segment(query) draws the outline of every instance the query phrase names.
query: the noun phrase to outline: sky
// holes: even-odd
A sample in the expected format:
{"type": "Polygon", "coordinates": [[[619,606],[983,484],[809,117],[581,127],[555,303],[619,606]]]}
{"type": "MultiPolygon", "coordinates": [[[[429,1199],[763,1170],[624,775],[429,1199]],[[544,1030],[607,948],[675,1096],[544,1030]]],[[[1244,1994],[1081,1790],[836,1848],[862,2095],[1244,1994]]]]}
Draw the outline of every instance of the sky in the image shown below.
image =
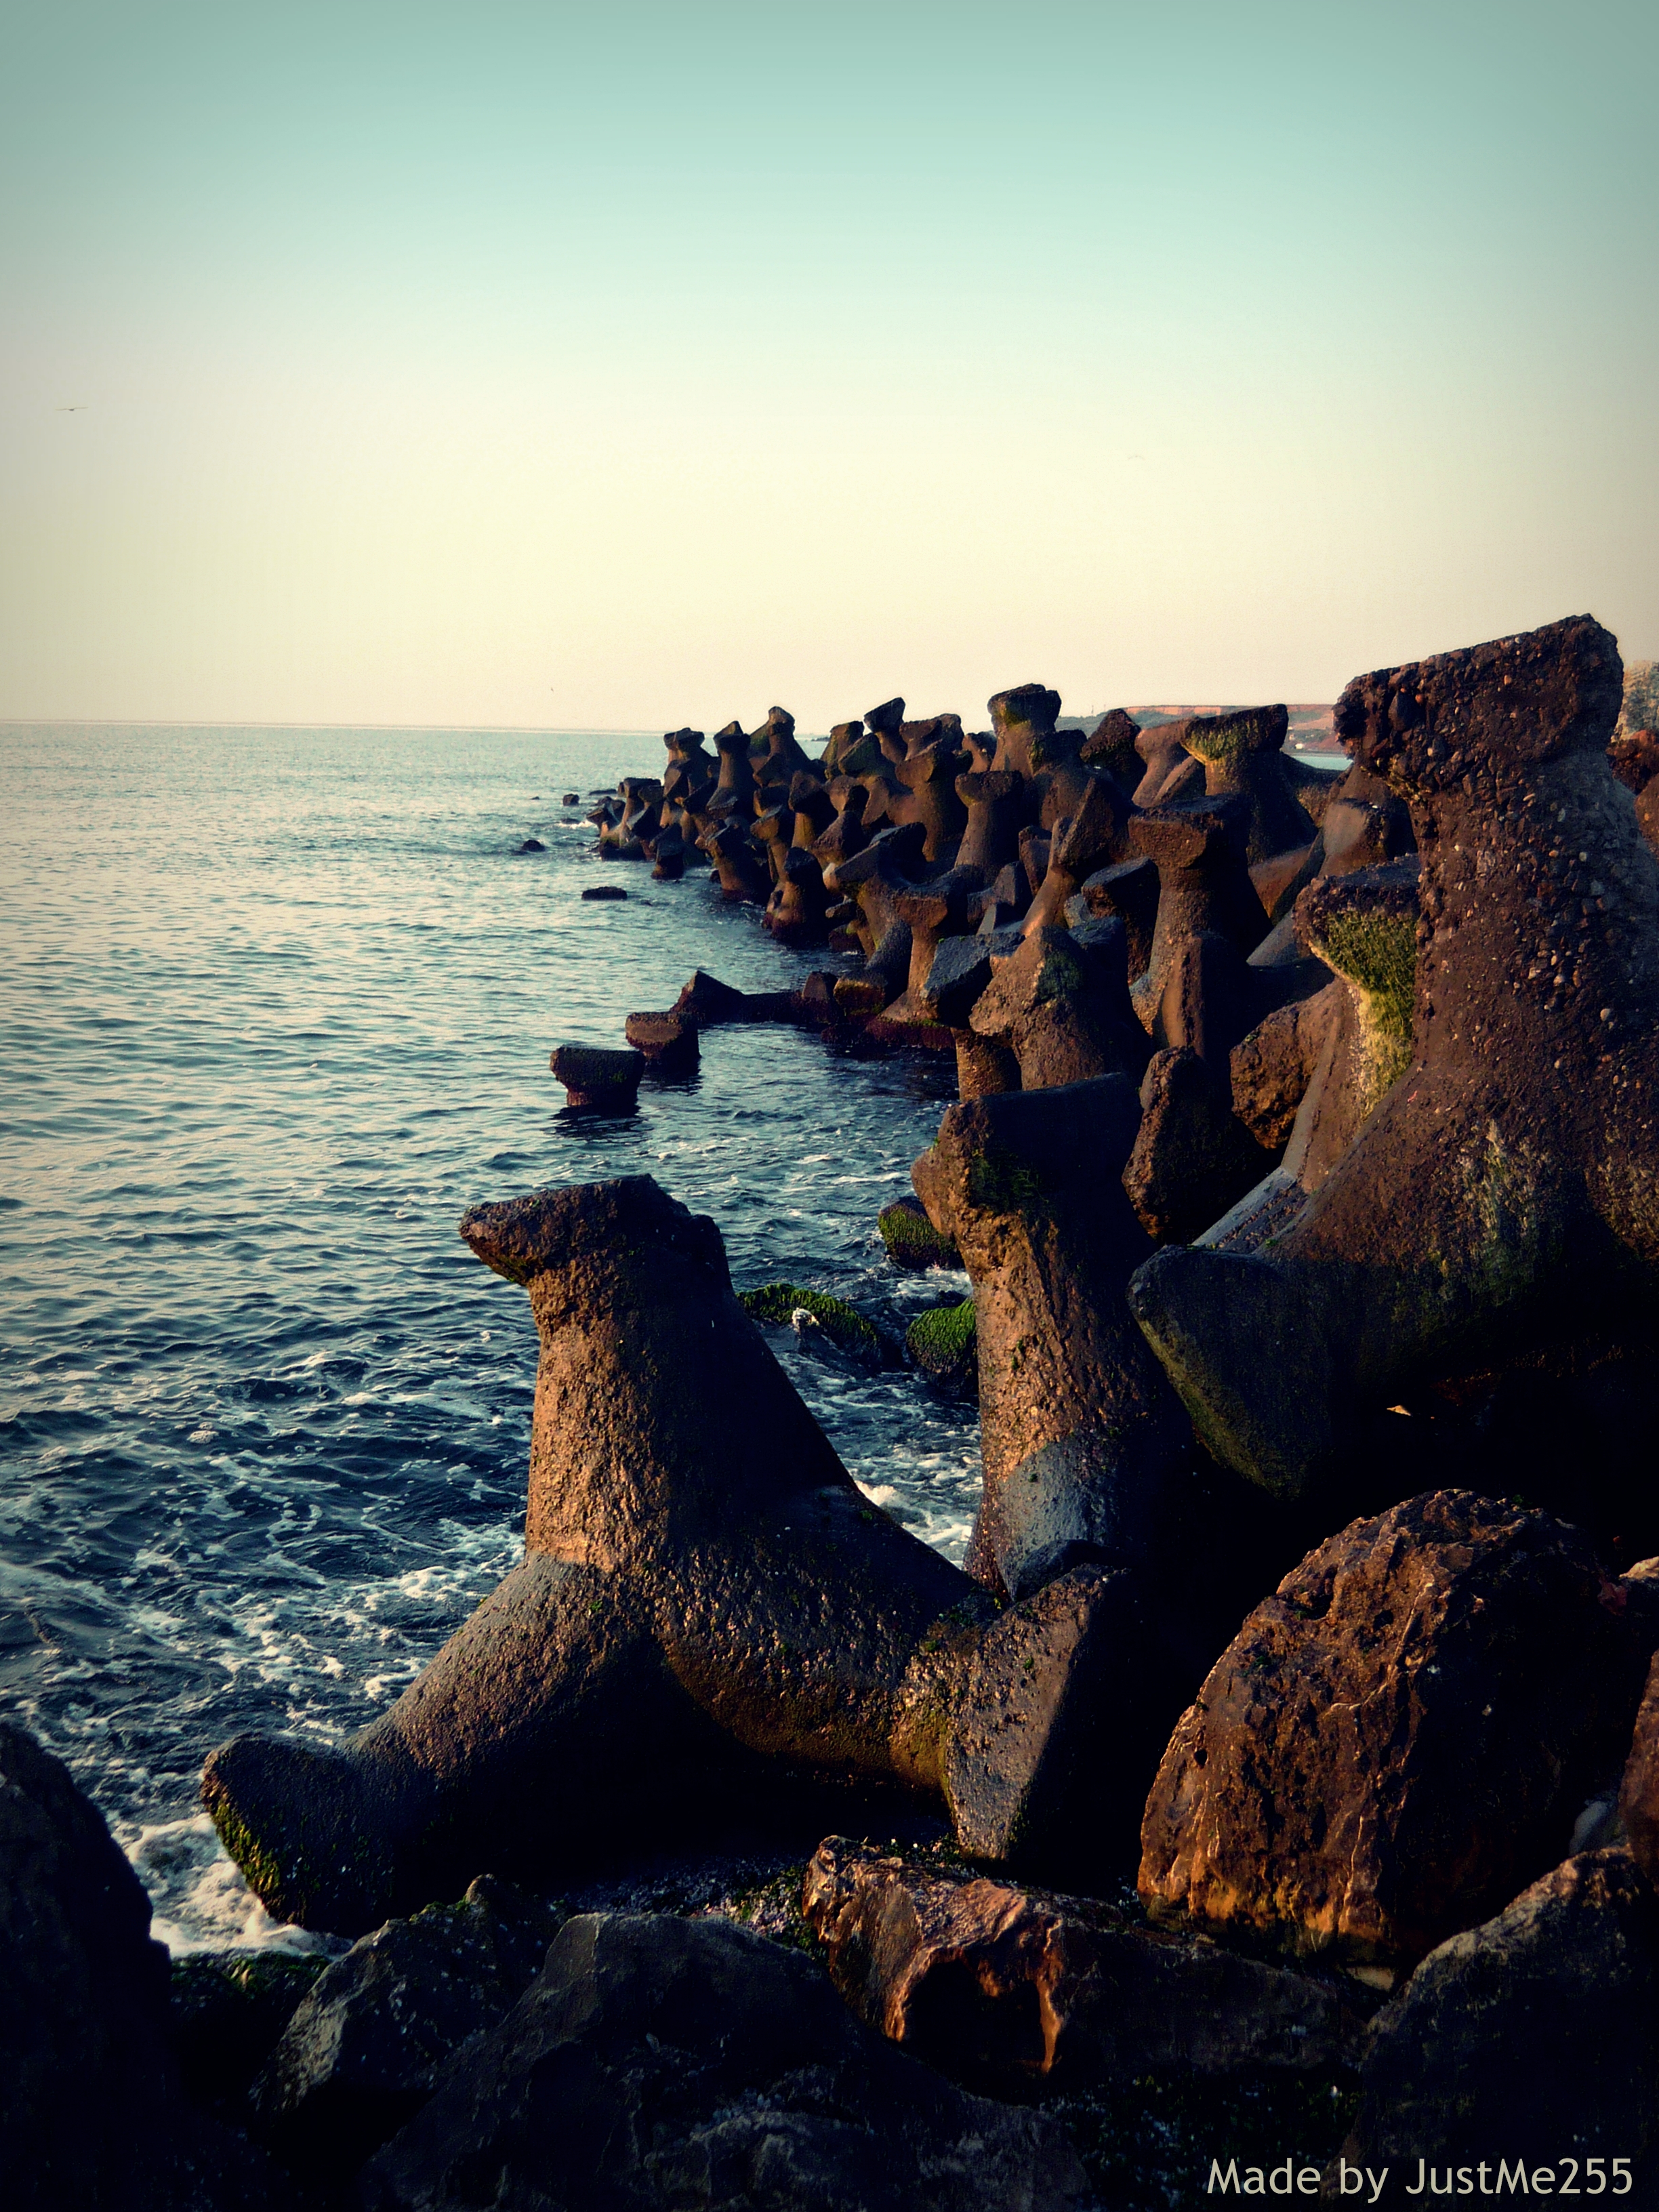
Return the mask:
{"type": "Polygon", "coordinates": [[[1075,712],[1159,700],[1328,700],[1353,673],[1589,610],[1632,658],[1659,653],[1659,171],[1651,134],[1659,9],[1638,3],[1213,0],[651,0],[218,5],[10,0],[0,57],[0,718],[647,728],[757,722],[775,702],[819,732],[890,695],[975,722],[993,690],[1042,679],[1075,712]]]}

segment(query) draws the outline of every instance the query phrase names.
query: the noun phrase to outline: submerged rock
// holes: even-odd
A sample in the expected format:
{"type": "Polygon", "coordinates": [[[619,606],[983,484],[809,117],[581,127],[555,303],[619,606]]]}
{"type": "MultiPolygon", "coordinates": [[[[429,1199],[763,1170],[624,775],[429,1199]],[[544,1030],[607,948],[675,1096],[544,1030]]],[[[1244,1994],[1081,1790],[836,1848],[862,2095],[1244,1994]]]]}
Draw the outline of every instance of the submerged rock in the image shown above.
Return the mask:
{"type": "Polygon", "coordinates": [[[369,2212],[456,2212],[479,2204],[481,2180],[499,2212],[658,2212],[695,2205],[798,2212],[1085,2212],[1091,2193],[1063,2129],[1042,2115],[994,2105],[954,2088],[851,2018],[821,1971],[802,1955],[726,1922],[610,1913],[579,1916],[562,1929],[541,1975],[502,2024],[459,2057],[437,2096],[365,2170],[362,2195],[369,2212]]]}
{"type": "Polygon", "coordinates": [[[629,896],[624,887],[619,885],[601,884],[585,887],[580,894],[581,900],[588,902],[604,902],[626,900],[629,896]]]}
{"type": "Polygon", "coordinates": [[[933,1310],[914,1319],[905,1334],[905,1349],[913,1364],[940,1389],[971,1395],[976,1384],[976,1346],[974,1300],[969,1298],[933,1310]]]}
{"type": "Polygon", "coordinates": [[[580,1045],[563,1045],[555,1049],[550,1063],[554,1076],[565,1088],[570,1107],[613,1112],[631,1112],[636,1103],[638,1087],[646,1063],[643,1053],[580,1045]]]}
{"type": "Polygon", "coordinates": [[[961,1261],[953,1243],[933,1228],[919,1200],[907,1194],[881,1211],[877,1221],[888,1256],[899,1267],[911,1270],[958,1267],[961,1261]]]}

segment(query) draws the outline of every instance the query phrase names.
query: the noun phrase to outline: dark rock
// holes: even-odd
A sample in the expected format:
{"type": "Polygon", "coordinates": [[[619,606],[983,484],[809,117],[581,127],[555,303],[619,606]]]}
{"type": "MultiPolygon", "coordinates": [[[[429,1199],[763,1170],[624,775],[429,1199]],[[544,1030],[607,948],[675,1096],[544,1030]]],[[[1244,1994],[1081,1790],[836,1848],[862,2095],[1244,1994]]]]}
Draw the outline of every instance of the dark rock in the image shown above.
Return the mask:
{"type": "MultiPolygon", "coordinates": [[[[1659,871],[1604,757],[1620,689],[1618,653],[1607,632],[1587,618],[1358,680],[1338,703],[1337,730],[1411,799],[1422,866],[1413,1035],[1408,1066],[1268,1258],[1203,1251],[1160,1255],[1133,1287],[1131,1298],[1212,1449],[1230,1465],[1289,1496],[1338,1479],[1360,1425],[1413,1388],[1510,1371],[1549,1347],[1645,1327],[1659,1291],[1659,1210],[1652,1154],[1659,1064],[1659,871]]],[[[1592,1504],[1603,1472],[1590,1467],[1577,1486],[1592,1504]]]]}
{"type": "Polygon", "coordinates": [[[912,1169],[916,1189],[935,1227],[955,1242],[973,1282],[978,1341],[984,1492],[969,1557],[969,1571],[1019,1595],[1036,1588],[1079,1553],[1128,1561],[1146,1557],[1155,1506],[1188,1440],[1173,1395],[1138,1337],[1123,1301],[1123,1285],[1149,1245],[1114,1172],[1127,1156],[1140,1117],[1133,1086],[1117,1075],[1074,1085],[981,1097],[946,1109],[936,1144],[912,1169]]]}
{"type": "Polygon", "coordinates": [[[531,854],[545,852],[546,847],[542,842],[533,837],[529,837],[523,841],[517,849],[520,854],[531,854]]]}
{"type": "Polygon", "coordinates": [[[1032,682],[994,696],[988,703],[997,744],[993,767],[999,770],[1009,770],[1030,781],[1048,764],[1058,749],[1075,751],[1078,742],[1075,732],[1064,738],[1055,727],[1060,702],[1060,694],[1032,682]]]}
{"type": "Polygon", "coordinates": [[[629,896],[626,890],[619,885],[602,884],[585,887],[580,895],[582,900],[595,902],[624,900],[629,896]]]}
{"type": "Polygon", "coordinates": [[[169,2025],[183,2085],[190,2097],[207,2105],[240,2104],[298,2006],[330,1961],[325,1954],[240,1948],[190,1953],[172,1964],[169,2025]]]}
{"type": "Polygon", "coordinates": [[[390,1921],[330,1966],[294,2012],[252,2092],[261,2130],[288,2160],[303,2167],[352,2168],[414,2115],[440,2085],[459,2046],[500,2021],[538,1973],[564,1915],[508,1885],[485,1875],[474,1881],[458,1905],[429,1905],[410,1919],[390,1921]]]}
{"type": "MultiPolygon", "coordinates": [[[[1127,833],[1131,846],[1156,865],[1160,883],[1156,924],[1146,974],[1133,986],[1133,996],[1146,1025],[1160,1045],[1177,1042],[1160,1029],[1165,992],[1187,945],[1206,936],[1219,938],[1235,951],[1241,962],[1267,934],[1268,921],[1245,866],[1243,842],[1249,811],[1242,797],[1236,795],[1146,812],[1132,820],[1127,833]]],[[[1235,976],[1234,990],[1243,988],[1235,976]]]]}
{"type": "Polygon", "coordinates": [[[1144,774],[1131,793],[1135,805],[1144,809],[1171,804],[1179,799],[1189,799],[1203,789],[1204,763],[1187,751],[1184,742],[1187,723],[1184,718],[1141,727],[1134,742],[1136,753],[1146,765],[1144,774]]]}
{"type": "Polygon", "coordinates": [[[963,1574],[868,1503],[850,1479],[732,1290],[719,1231],[641,1177],[532,1195],[470,1213],[463,1234],[494,1271],[527,1288],[541,1337],[524,1559],[396,1704],[338,1753],[258,1735],[239,1737],[209,1760],[203,1794],[228,1848],[263,1899],[283,1917],[354,1934],[462,1887],[486,1865],[515,1879],[544,1879],[647,1832],[665,1841],[741,1808],[777,1807],[794,1771],[921,1793],[939,1788],[950,1709],[989,1602],[963,1574]]]}
{"type": "Polygon", "coordinates": [[[988,1626],[975,1649],[947,1741],[944,1784],[960,1848],[975,1859],[1010,1864],[1039,1876],[1100,1888],[1132,1860],[1146,1787],[1157,1768],[1159,1746],[1181,1701],[1146,1595],[1145,1579],[1125,1567],[1091,1563],[1074,1565],[1020,1598],[988,1626]]]}
{"type": "Polygon", "coordinates": [[[1146,1235],[1158,1243],[1188,1243],[1224,1215],[1272,1169],[1274,1159],[1231,1109],[1224,1085],[1194,1051],[1168,1048],[1152,1056],[1139,1091],[1143,1119],[1121,1177],[1123,1188],[1146,1235]]]}
{"type": "Polygon", "coordinates": [[[1299,943],[1340,979],[1336,994],[1304,1002],[1327,1010],[1322,1029],[1311,1010],[1304,1024],[1310,1046],[1318,1033],[1318,1050],[1291,1135],[1284,1165],[1308,1193],[1316,1191],[1346,1154],[1364,1124],[1411,1061],[1419,909],[1418,864],[1414,856],[1389,866],[1316,879],[1300,896],[1294,912],[1299,943]]]}
{"type": "Polygon", "coordinates": [[[1241,1956],[1207,1942],[1186,1942],[1141,1928],[1095,1899],[1018,1888],[964,1865],[892,1856],[837,1836],[823,1843],[806,1871],[805,1917],[825,1947],[830,1976],[856,2014],[926,2062],[969,2086],[1014,2096],[1037,2085],[1060,2092],[1097,2084],[1127,2085],[1148,2075],[1205,2079],[1350,2070],[1359,2063],[1364,2020],[1333,1982],[1241,1956]]]}
{"type": "Polygon", "coordinates": [[[280,2201],[262,2164],[241,2141],[201,2118],[184,2102],[170,2044],[168,1954],[149,1937],[149,1902],[133,1869],[111,1838],[100,1813],[76,1788],[66,1768],[15,1723],[0,1721],[0,2196],[10,2212],[273,2212],[280,2201]]]}
{"type": "Polygon", "coordinates": [[[1423,1960],[1400,1996],[1376,2018],[1361,2076],[1361,2100],[1352,2136],[1340,2154],[1351,2165],[1388,2166],[1401,2189],[1442,2195],[1458,2194],[1622,2196],[1633,2206],[1653,2203],[1659,2181],[1659,1906],[1625,1852],[1607,1849],[1571,1858],[1535,1882],[1495,1918],[1450,1939],[1423,1960]]]}
{"type": "Polygon", "coordinates": [[[966,810],[967,821],[957,849],[957,863],[959,867],[976,869],[988,884],[1018,855],[1018,832],[1028,818],[1030,802],[1025,780],[1012,770],[974,770],[958,776],[955,788],[966,810]]]}
{"type": "Polygon", "coordinates": [[[1599,1560],[1578,1531],[1545,1515],[1454,1491],[1431,1493],[1352,1525],[1314,1551],[1248,1619],[1174,1733],[1146,1808],[1139,1891],[1156,1915],[1265,1937],[1291,1952],[1330,1953],[1388,1981],[1451,1935],[1490,1916],[1563,1855],[1580,1808],[1627,1744],[1646,1654],[1624,1623],[1599,1560]]]}
{"type": "Polygon", "coordinates": [[[630,1112],[635,1104],[639,1083],[646,1064],[644,1054],[637,1051],[566,1044],[555,1049],[549,1063],[556,1078],[565,1088],[569,1107],[613,1112],[630,1112]]]}
{"type": "Polygon", "coordinates": [[[562,804],[567,806],[572,806],[580,805],[580,793],[567,792],[562,796],[562,804]]]}
{"type": "Polygon", "coordinates": [[[1126,856],[1126,837],[1132,809],[1125,795],[1109,776],[1091,771],[1085,774],[1072,812],[1054,823],[1044,875],[1034,890],[1033,903],[1024,922],[1028,933],[1047,926],[1065,926],[1068,902],[1080,892],[1084,881],[1105,866],[1121,863],[1126,856]]]}
{"type": "Polygon", "coordinates": [[[439,2094],[365,2170],[362,2194],[370,2212],[458,2212],[486,2200],[502,2212],[662,2212],[691,2204],[757,2212],[1083,2212],[1091,2194],[1063,2129],[1045,2116],[993,2105],[955,2088],[851,2018],[819,1968],[799,1954],[725,1921],[597,1913],[568,1922],[537,1981],[501,2025],[459,2057],[439,2094]]]}
{"type": "Polygon", "coordinates": [[[723,896],[733,902],[764,905],[771,893],[772,881],[769,869],[758,852],[747,822],[737,814],[730,814],[721,825],[701,837],[697,842],[714,865],[723,896]]]}

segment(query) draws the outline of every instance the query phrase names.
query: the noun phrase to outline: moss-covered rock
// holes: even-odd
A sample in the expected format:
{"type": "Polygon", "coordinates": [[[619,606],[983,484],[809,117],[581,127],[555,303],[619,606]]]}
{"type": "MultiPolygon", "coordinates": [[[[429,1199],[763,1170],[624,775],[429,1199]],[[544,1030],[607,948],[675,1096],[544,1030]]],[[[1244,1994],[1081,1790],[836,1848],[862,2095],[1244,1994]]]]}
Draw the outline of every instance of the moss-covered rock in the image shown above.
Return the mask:
{"type": "Polygon", "coordinates": [[[790,1325],[801,1312],[838,1348],[874,1366],[891,1364],[892,1348],[889,1337],[847,1302],[829,1294],[778,1281],[739,1294],[739,1302],[756,1321],[765,1326],[790,1325]]]}
{"type": "Polygon", "coordinates": [[[962,1264],[954,1242],[935,1230],[917,1200],[906,1196],[881,1211],[878,1224],[889,1257],[899,1267],[918,1270],[939,1267],[957,1267],[962,1264]]]}
{"type": "Polygon", "coordinates": [[[921,1316],[911,1323],[905,1338],[905,1348],[913,1364],[933,1381],[942,1386],[970,1389],[976,1382],[976,1346],[974,1300],[971,1297],[961,1302],[938,1308],[921,1316]]]}

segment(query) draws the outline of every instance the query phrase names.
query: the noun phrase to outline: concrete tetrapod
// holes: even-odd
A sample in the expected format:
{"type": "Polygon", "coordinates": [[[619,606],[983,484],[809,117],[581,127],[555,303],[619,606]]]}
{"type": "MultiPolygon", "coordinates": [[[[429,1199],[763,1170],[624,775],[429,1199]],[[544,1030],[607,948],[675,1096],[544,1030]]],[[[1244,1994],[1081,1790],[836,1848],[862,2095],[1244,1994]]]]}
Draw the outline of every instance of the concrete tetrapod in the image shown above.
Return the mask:
{"type": "Polygon", "coordinates": [[[482,1869],[527,1876],[585,1861],[623,1838],[666,1840],[716,1809],[776,1798],[792,1772],[925,1792],[943,1788],[956,1705],[983,1732],[987,1666],[1021,1667],[1016,1617],[1003,1615],[995,1652],[978,1650],[993,1602],[968,1578],[863,1498],[732,1291],[718,1230],[639,1176],[486,1206],[466,1216],[461,1232],[486,1265],[527,1288],[541,1337],[524,1558],[393,1707],[339,1752],[247,1735],[215,1752],[204,1774],[204,1798],[228,1849],[274,1913],[350,1934],[458,1891],[482,1869]]]}
{"type": "Polygon", "coordinates": [[[1603,750],[1619,708],[1621,671],[1614,640],[1589,617],[1356,680],[1337,705],[1337,732],[1409,799],[1421,859],[1421,912],[1409,1063],[1300,1215],[1265,1255],[1198,1249],[1161,1253],[1135,1276],[1130,1303],[1216,1457],[1282,1496],[1298,1497],[1335,1473],[1362,1420],[1413,1386],[1490,1372],[1595,1330],[1650,1332],[1659,1291],[1659,1169],[1655,1144],[1659,1066],[1659,870],[1603,750]]]}
{"type": "Polygon", "coordinates": [[[972,1280],[978,1335],[984,1489],[969,1558],[969,1573],[1024,1596],[1079,1558],[1139,1565],[1150,1557],[1166,1487],[1191,1454],[1187,1422],[1123,1303],[1128,1276],[1152,1249],[1116,1178],[1140,1122],[1134,1084],[1117,1074],[1041,1090],[986,1095],[946,1109],[935,1146],[913,1165],[913,1182],[935,1228],[954,1241],[972,1280]]]}

